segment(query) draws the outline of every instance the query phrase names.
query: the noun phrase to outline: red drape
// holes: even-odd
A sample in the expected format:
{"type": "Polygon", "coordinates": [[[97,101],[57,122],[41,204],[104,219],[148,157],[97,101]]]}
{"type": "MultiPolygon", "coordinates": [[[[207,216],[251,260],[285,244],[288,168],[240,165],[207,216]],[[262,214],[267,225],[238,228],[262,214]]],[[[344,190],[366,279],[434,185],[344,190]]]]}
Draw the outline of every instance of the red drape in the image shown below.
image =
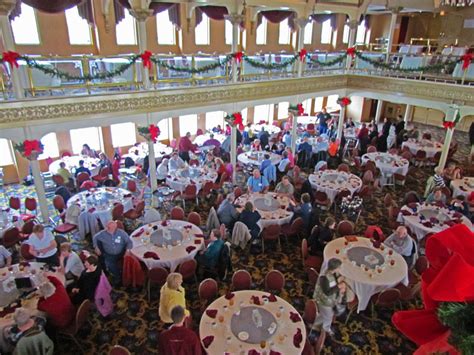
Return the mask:
{"type": "Polygon", "coordinates": [[[336,21],[336,15],[334,14],[314,14],[310,16],[310,19],[315,22],[321,24],[326,21],[329,20],[331,21],[331,26],[334,30],[337,26],[336,21]]]}
{"type": "Polygon", "coordinates": [[[46,0],[48,1],[42,0],[22,0],[22,2],[40,11],[51,13],[58,13],[79,5],[84,1],[82,0],[46,0]]]}
{"type": "Polygon", "coordinates": [[[228,11],[226,7],[222,6],[199,6],[197,9],[201,10],[204,13],[210,18],[214,20],[224,20],[224,15],[228,15],[228,11]]]}
{"type": "MultiPolygon", "coordinates": [[[[181,28],[180,12],[180,8],[179,4],[175,3],[164,3],[153,2],[149,4],[149,9],[153,10],[153,16],[161,12],[168,10],[169,19],[177,28],[181,28]]],[[[123,8],[130,9],[131,8],[128,0],[115,0],[115,17],[116,23],[119,23],[125,16],[123,8]]]]}
{"type": "MultiPolygon", "coordinates": [[[[277,10],[270,10],[266,11],[261,11],[258,16],[262,16],[265,17],[269,22],[276,23],[274,24],[279,23],[288,18],[294,13],[293,11],[277,10]]],[[[258,23],[261,23],[261,19],[259,19],[258,23]]]]}

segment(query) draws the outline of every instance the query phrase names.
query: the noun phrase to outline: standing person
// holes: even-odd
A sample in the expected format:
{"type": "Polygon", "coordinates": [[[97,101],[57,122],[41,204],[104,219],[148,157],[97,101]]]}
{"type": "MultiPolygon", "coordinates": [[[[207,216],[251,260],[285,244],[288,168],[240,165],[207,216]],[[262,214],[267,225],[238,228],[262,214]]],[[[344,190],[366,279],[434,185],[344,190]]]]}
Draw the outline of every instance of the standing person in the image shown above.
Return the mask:
{"type": "Polygon", "coordinates": [[[358,139],[361,147],[361,155],[365,154],[367,150],[367,147],[370,142],[369,137],[369,131],[367,128],[365,123],[362,123],[361,129],[360,130],[357,136],[358,139]]]}
{"type": "Polygon", "coordinates": [[[169,329],[162,332],[159,337],[159,349],[163,354],[172,355],[183,355],[187,354],[192,355],[201,355],[202,353],[201,344],[198,337],[191,329],[187,328],[185,324],[186,314],[185,309],[179,305],[172,308],[170,316],[173,323],[169,329]]]}
{"type": "Polygon", "coordinates": [[[469,133],[469,139],[471,147],[471,148],[468,160],[472,165],[472,161],[474,156],[474,121],[473,121],[470,126],[469,133]]]}
{"type": "Polygon", "coordinates": [[[238,217],[238,213],[233,203],[234,198],[233,194],[228,194],[226,198],[222,201],[217,210],[217,213],[219,221],[224,224],[228,230],[232,231],[234,224],[238,217]]]}
{"type": "Polygon", "coordinates": [[[301,204],[297,207],[294,202],[290,201],[292,208],[294,212],[294,216],[293,219],[300,217],[303,219],[305,232],[306,234],[311,221],[312,215],[312,209],[311,198],[309,194],[304,192],[301,196],[301,204]]]}
{"type": "Polygon", "coordinates": [[[183,280],[182,275],[178,273],[170,273],[167,278],[165,283],[162,287],[160,292],[159,311],[159,317],[163,323],[172,323],[171,313],[172,309],[178,306],[182,307],[185,311],[185,315],[188,316],[189,312],[186,308],[186,303],[185,290],[182,286],[183,280]]]}
{"type": "Polygon", "coordinates": [[[328,124],[327,122],[331,119],[331,115],[328,113],[326,108],[323,108],[321,112],[319,114],[318,112],[317,118],[319,121],[319,134],[325,134],[328,129],[328,124]]]}
{"type": "Polygon", "coordinates": [[[179,143],[178,149],[179,155],[185,162],[189,162],[190,158],[189,152],[194,152],[196,148],[196,147],[191,141],[191,133],[187,132],[185,136],[180,138],[179,143]]]}
{"type": "Polygon", "coordinates": [[[333,240],[336,223],[335,219],[331,217],[327,217],[322,226],[318,226],[311,231],[311,234],[308,240],[309,250],[311,255],[322,256],[325,247],[329,242],[333,240]]]}
{"type": "Polygon", "coordinates": [[[75,308],[68,295],[64,286],[58,278],[51,275],[47,277],[48,280],[40,285],[38,290],[40,295],[37,306],[37,310],[47,313],[48,322],[54,327],[58,329],[68,326],[73,320],[75,316],[75,308]]]}
{"type": "Polygon", "coordinates": [[[70,243],[67,242],[60,245],[60,251],[59,262],[60,270],[65,276],[66,280],[77,281],[81,275],[84,270],[84,265],[81,260],[79,256],[72,250],[70,243]]]}
{"type": "Polygon", "coordinates": [[[239,216],[239,221],[245,224],[249,230],[252,237],[252,239],[256,239],[260,232],[260,228],[257,222],[262,218],[258,211],[255,211],[252,202],[246,202],[244,209],[239,216]]]}
{"type": "Polygon", "coordinates": [[[291,132],[287,130],[282,138],[283,143],[288,147],[291,147],[292,138],[291,136],[291,132]]]}
{"type": "Polygon", "coordinates": [[[98,261],[98,257],[94,255],[89,255],[86,259],[84,263],[85,269],[81,274],[77,282],[76,287],[71,290],[72,294],[72,300],[74,304],[78,305],[87,299],[94,302],[95,298],[95,292],[97,287],[99,283],[102,272],[101,268],[98,261]]]}
{"type": "Polygon", "coordinates": [[[119,169],[120,171],[121,158],[120,154],[116,153],[115,153],[113,158],[112,167],[112,173],[113,181],[117,184],[119,184],[120,180],[120,174],[119,169]]]}
{"type": "Polygon", "coordinates": [[[334,335],[331,325],[334,317],[334,308],[337,312],[336,315],[342,314],[346,307],[340,303],[341,297],[345,291],[345,284],[342,277],[340,275],[340,268],[342,264],[341,260],[333,258],[328,261],[327,270],[320,274],[314,291],[313,298],[317,303],[319,313],[316,318],[309,336],[310,339],[315,337],[313,331],[322,324],[322,327],[330,337],[334,335]]]}
{"type": "Polygon", "coordinates": [[[29,253],[35,257],[37,262],[41,262],[46,263],[50,265],[57,266],[58,262],[56,255],[57,249],[57,244],[53,235],[50,230],[45,229],[43,225],[38,224],[33,227],[32,233],[28,239],[25,243],[29,245],[29,253]]]}
{"type": "Polygon", "coordinates": [[[107,270],[112,276],[114,285],[116,286],[120,284],[121,280],[121,268],[119,267],[119,263],[122,259],[127,249],[132,249],[133,245],[131,239],[125,231],[117,228],[117,223],[112,220],[106,224],[106,229],[96,234],[93,238],[93,245],[98,256],[102,256],[107,270]]]}
{"type": "Polygon", "coordinates": [[[269,133],[266,131],[264,126],[262,126],[262,129],[258,136],[258,137],[260,141],[261,147],[264,149],[266,149],[269,143],[269,133]]]}

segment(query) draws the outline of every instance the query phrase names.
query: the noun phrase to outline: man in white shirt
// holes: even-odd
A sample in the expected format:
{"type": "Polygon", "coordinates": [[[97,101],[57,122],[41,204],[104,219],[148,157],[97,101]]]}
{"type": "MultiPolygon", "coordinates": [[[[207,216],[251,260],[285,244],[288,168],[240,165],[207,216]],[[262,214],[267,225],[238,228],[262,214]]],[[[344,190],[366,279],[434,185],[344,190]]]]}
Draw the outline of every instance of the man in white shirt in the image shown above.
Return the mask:
{"type": "Polygon", "coordinates": [[[64,274],[67,280],[77,280],[80,276],[85,268],[80,258],[72,249],[70,243],[62,243],[60,247],[60,255],[59,257],[60,269],[64,274]]]}
{"type": "Polygon", "coordinates": [[[185,165],[185,164],[184,160],[180,158],[176,152],[173,152],[173,153],[168,163],[168,169],[169,171],[173,171],[184,167],[185,165]]]}
{"type": "Polygon", "coordinates": [[[289,160],[287,151],[284,151],[282,154],[282,159],[279,164],[278,167],[278,171],[281,173],[285,173],[287,167],[290,162],[289,160]]]}
{"type": "Polygon", "coordinates": [[[12,261],[11,253],[2,245],[0,245],[0,267],[10,266],[12,261]]]}
{"type": "Polygon", "coordinates": [[[393,249],[403,257],[407,263],[408,267],[410,267],[413,258],[413,254],[414,242],[408,234],[406,227],[402,226],[399,226],[394,233],[389,236],[384,242],[384,244],[393,249]]]}
{"type": "Polygon", "coordinates": [[[41,262],[56,266],[58,265],[58,261],[56,256],[57,248],[57,244],[53,235],[49,230],[45,229],[43,225],[38,224],[33,227],[33,232],[25,243],[30,246],[29,253],[35,257],[37,262],[41,262]]]}
{"type": "Polygon", "coordinates": [[[159,180],[161,182],[165,181],[168,174],[168,166],[169,160],[168,158],[164,158],[161,163],[157,166],[157,180],[159,180]]]}

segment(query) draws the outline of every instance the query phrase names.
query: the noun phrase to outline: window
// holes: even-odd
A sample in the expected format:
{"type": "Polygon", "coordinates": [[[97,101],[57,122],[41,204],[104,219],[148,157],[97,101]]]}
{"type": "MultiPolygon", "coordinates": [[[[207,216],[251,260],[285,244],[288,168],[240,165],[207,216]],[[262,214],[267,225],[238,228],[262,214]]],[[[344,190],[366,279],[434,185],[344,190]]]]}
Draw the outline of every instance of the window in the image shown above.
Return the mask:
{"type": "Polygon", "coordinates": [[[172,139],[171,138],[173,137],[172,126],[172,118],[166,118],[160,120],[157,125],[160,130],[160,134],[158,138],[159,141],[172,139]]]}
{"type": "Polygon", "coordinates": [[[41,142],[44,146],[44,150],[42,154],[37,158],[42,159],[43,159],[59,157],[59,151],[56,133],[50,133],[48,134],[47,134],[41,138],[41,142]]]}
{"type": "Polygon", "coordinates": [[[318,97],[316,98],[315,99],[315,106],[314,108],[315,112],[318,112],[322,110],[323,106],[322,107],[323,103],[323,97],[318,97]]]}
{"type": "Polygon", "coordinates": [[[88,128],[74,129],[70,130],[71,143],[73,152],[75,154],[80,154],[83,144],[88,144],[90,148],[100,151],[103,150],[103,144],[102,140],[101,127],[86,127],[88,128]]]}
{"type": "Polygon", "coordinates": [[[210,22],[209,18],[206,14],[202,13],[202,19],[201,23],[197,26],[195,28],[195,44],[198,45],[209,45],[210,43],[210,22]]]}
{"type": "Polygon", "coordinates": [[[272,104],[268,104],[270,105],[263,105],[255,106],[254,111],[254,123],[258,123],[263,120],[263,121],[272,122],[273,120],[274,105],[272,104]]]}
{"type": "MultiPolygon", "coordinates": [[[[169,10],[163,11],[156,15],[157,32],[157,36],[158,44],[163,45],[176,45],[176,31],[175,27],[169,18],[169,10]]],[[[204,17],[203,20],[204,23],[204,17]]]]}
{"type": "Polygon", "coordinates": [[[246,108],[244,108],[241,112],[243,120],[243,124],[246,125],[248,121],[247,120],[248,109],[246,108]]]}
{"type": "Polygon", "coordinates": [[[365,20],[363,20],[359,25],[357,28],[356,41],[357,44],[363,44],[365,41],[366,32],[367,30],[365,26],[365,20]]]}
{"type": "Polygon", "coordinates": [[[288,115],[289,102],[281,102],[279,103],[278,104],[278,119],[285,119],[289,116],[288,115]]]}
{"type": "Polygon", "coordinates": [[[9,140],[2,138],[0,138],[0,150],[3,154],[0,154],[0,166],[2,166],[13,165],[14,163],[11,145],[9,140]]]}
{"type": "Polygon", "coordinates": [[[37,22],[36,17],[35,10],[31,7],[22,3],[21,6],[21,15],[15,18],[11,23],[15,44],[30,45],[36,45],[40,44],[37,22]]]}
{"type": "Polygon", "coordinates": [[[223,129],[224,125],[224,112],[222,111],[215,111],[213,112],[207,112],[206,115],[206,120],[205,124],[206,130],[210,130],[218,125],[220,125],[223,129]]]}
{"type": "MultiPolygon", "coordinates": [[[[225,20],[225,44],[228,45],[232,45],[233,26],[229,20],[225,20]]],[[[239,45],[241,41],[240,36],[240,30],[239,28],[239,33],[237,37],[238,39],[238,43],[239,45]]],[[[244,35],[245,37],[245,32],[244,35]]],[[[245,39],[244,42],[245,44],[245,39]]]]}
{"type": "Polygon", "coordinates": [[[243,49],[245,50],[246,48],[247,41],[246,30],[242,31],[241,32],[241,36],[240,35],[239,37],[239,43],[241,42],[242,44],[243,49]],[[242,41],[240,38],[241,37],[242,39],[242,41]]]}
{"type": "Polygon", "coordinates": [[[304,111],[304,112],[308,114],[308,115],[311,114],[311,107],[312,99],[308,99],[302,102],[302,103],[304,111]]]}
{"type": "Polygon", "coordinates": [[[91,33],[89,24],[86,20],[80,17],[77,6],[72,8],[65,11],[67,26],[68,27],[69,41],[71,45],[92,45],[92,40],[91,33]]]}
{"type": "Polygon", "coordinates": [[[267,39],[267,22],[266,18],[262,17],[262,21],[260,25],[257,27],[256,34],[256,44],[259,45],[266,45],[267,39]]]}
{"type": "Polygon", "coordinates": [[[344,24],[343,34],[343,38],[342,40],[344,44],[347,44],[349,42],[349,38],[350,30],[349,26],[346,24],[345,26],[344,24]]]}
{"type": "Polygon", "coordinates": [[[136,143],[135,124],[131,122],[124,122],[126,123],[114,124],[110,125],[111,130],[112,144],[114,148],[119,147],[133,146],[136,143]]]}
{"type": "Polygon", "coordinates": [[[282,45],[286,45],[290,44],[291,38],[291,33],[290,29],[288,25],[288,19],[284,19],[286,20],[281,21],[279,25],[279,44],[282,45]]]}
{"type": "Polygon", "coordinates": [[[193,114],[189,115],[179,116],[179,125],[180,137],[185,136],[187,132],[191,132],[189,133],[194,134],[197,132],[197,116],[196,114],[193,114]]]}
{"type": "Polygon", "coordinates": [[[310,44],[312,43],[313,31],[313,22],[311,21],[307,24],[306,25],[304,31],[304,44],[310,44]]]}
{"type": "Polygon", "coordinates": [[[326,106],[328,111],[334,111],[339,110],[339,106],[337,104],[337,100],[339,96],[340,95],[331,95],[327,97],[327,104],[326,106]]]}
{"type": "Polygon", "coordinates": [[[118,45],[137,45],[137,41],[136,24],[135,20],[128,11],[125,11],[125,17],[120,23],[116,25],[116,41],[118,45]]]}
{"type": "Polygon", "coordinates": [[[332,33],[333,30],[331,24],[331,19],[328,19],[322,23],[321,32],[321,43],[324,44],[329,44],[331,43],[332,33]]]}

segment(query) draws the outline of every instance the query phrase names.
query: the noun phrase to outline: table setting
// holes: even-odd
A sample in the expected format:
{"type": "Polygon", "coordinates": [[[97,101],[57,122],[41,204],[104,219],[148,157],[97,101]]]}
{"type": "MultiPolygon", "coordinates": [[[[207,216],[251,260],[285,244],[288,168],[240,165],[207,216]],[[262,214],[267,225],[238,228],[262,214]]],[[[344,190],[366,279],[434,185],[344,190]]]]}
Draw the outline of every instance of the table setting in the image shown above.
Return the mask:
{"type": "Polygon", "coordinates": [[[183,192],[188,185],[192,184],[196,185],[197,193],[207,181],[214,182],[217,180],[218,176],[217,172],[214,170],[206,167],[196,166],[186,166],[186,167],[169,172],[169,174],[166,179],[166,182],[173,190],[183,192]]]}
{"type": "Polygon", "coordinates": [[[53,161],[49,166],[49,172],[52,174],[57,174],[57,172],[60,167],[60,163],[64,162],[66,166],[64,167],[73,175],[74,175],[76,168],[79,167],[79,161],[82,160],[84,161],[84,167],[88,168],[91,172],[92,176],[98,175],[100,170],[99,161],[101,161],[97,158],[92,158],[87,156],[76,155],[72,156],[64,156],[63,158],[53,161]]]}
{"type": "MultiPolygon", "coordinates": [[[[317,153],[321,151],[326,151],[329,147],[329,138],[328,136],[324,134],[325,135],[314,137],[308,137],[308,142],[312,147],[312,151],[313,153],[317,153]],[[321,142],[317,142],[319,138],[321,138],[321,142]]],[[[301,137],[296,140],[296,145],[298,146],[304,142],[304,138],[301,137]]]]}
{"type": "MultiPolygon", "coordinates": [[[[143,164],[144,159],[148,154],[148,143],[143,142],[133,146],[129,149],[128,154],[123,155],[122,158],[130,157],[136,164],[143,164]]],[[[166,155],[171,155],[173,150],[170,146],[158,142],[154,144],[155,158],[161,158],[166,155]]]]}
{"type": "Polygon", "coordinates": [[[362,180],[357,176],[353,174],[342,171],[332,170],[322,170],[309,175],[309,180],[314,190],[325,192],[330,200],[333,201],[339,192],[343,190],[349,190],[352,195],[359,190],[362,186],[362,180]]]}
{"type": "Polygon", "coordinates": [[[332,258],[336,258],[342,261],[341,271],[340,272],[348,285],[358,297],[358,312],[366,309],[372,295],[395,286],[401,282],[408,286],[408,267],[403,257],[392,249],[371,239],[355,236],[346,236],[335,239],[327,244],[324,250],[324,261],[322,270],[326,269],[328,260],[332,258]]]}
{"type": "Polygon", "coordinates": [[[375,152],[371,153],[367,153],[362,156],[362,164],[365,165],[369,160],[374,162],[377,168],[381,171],[382,175],[392,175],[396,173],[400,174],[405,176],[408,172],[409,166],[409,161],[406,159],[398,155],[385,152],[375,152]]]}
{"type": "Polygon", "coordinates": [[[452,180],[450,185],[453,192],[453,197],[462,196],[466,197],[466,199],[472,194],[474,193],[474,177],[465,177],[461,179],[452,180]]]}
{"type": "Polygon", "coordinates": [[[416,155],[417,151],[422,150],[426,151],[427,158],[433,158],[437,152],[441,152],[442,150],[443,144],[439,142],[425,139],[417,140],[411,138],[406,141],[402,143],[402,148],[407,147],[413,155],[416,155]]]}
{"type": "Polygon", "coordinates": [[[253,290],[246,290],[228,293],[211,303],[203,314],[200,322],[199,333],[202,345],[208,354],[264,354],[270,355],[302,354],[306,337],[305,325],[301,317],[292,305],[281,298],[270,293],[253,290]]]}
{"type": "Polygon", "coordinates": [[[263,129],[271,135],[277,134],[282,130],[278,127],[264,122],[262,123],[254,124],[251,126],[251,130],[255,133],[260,133],[263,129]]]}
{"type": "Polygon", "coordinates": [[[272,164],[275,165],[279,164],[282,159],[280,155],[273,153],[265,151],[247,151],[249,152],[245,152],[238,155],[238,161],[245,165],[252,165],[256,167],[259,167],[261,163],[264,159],[264,155],[266,154],[270,155],[270,159],[272,164]]]}
{"type": "Polygon", "coordinates": [[[124,207],[124,213],[134,208],[133,201],[133,196],[131,192],[123,188],[109,187],[92,188],[88,191],[83,191],[70,198],[68,202],[68,207],[75,205],[79,206],[81,210],[78,222],[78,228],[80,236],[84,238],[86,234],[90,233],[93,235],[99,231],[98,219],[104,227],[112,218],[112,210],[116,203],[121,203],[124,207]]]}
{"type": "Polygon", "coordinates": [[[427,234],[440,232],[448,228],[457,224],[464,224],[473,231],[473,226],[469,219],[460,213],[437,205],[415,203],[411,203],[402,207],[396,221],[404,224],[406,227],[410,228],[411,232],[415,234],[418,240],[422,240],[427,234]]]}
{"type": "Polygon", "coordinates": [[[263,194],[261,193],[244,194],[235,200],[234,204],[239,213],[243,211],[246,202],[250,201],[262,217],[258,223],[262,229],[266,226],[274,224],[283,225],[289,223],[293,216],[293,211],[290,210],[290,199],[286,196],[281,195],[273,192],[268,192],[263,194]]]}
{"type": "Polygon", "coordinates": [[[173,273],[181,263],[187,260],[193,259],[199,251],[205,249],[204,236],[202,230],[189,222],[177,220],[165,220],[147,224],[137,229],[131,235],[133,246],[130,252],[145,263],[149,269],[156,267],[164,267],[169,268],[173,273]]]}

